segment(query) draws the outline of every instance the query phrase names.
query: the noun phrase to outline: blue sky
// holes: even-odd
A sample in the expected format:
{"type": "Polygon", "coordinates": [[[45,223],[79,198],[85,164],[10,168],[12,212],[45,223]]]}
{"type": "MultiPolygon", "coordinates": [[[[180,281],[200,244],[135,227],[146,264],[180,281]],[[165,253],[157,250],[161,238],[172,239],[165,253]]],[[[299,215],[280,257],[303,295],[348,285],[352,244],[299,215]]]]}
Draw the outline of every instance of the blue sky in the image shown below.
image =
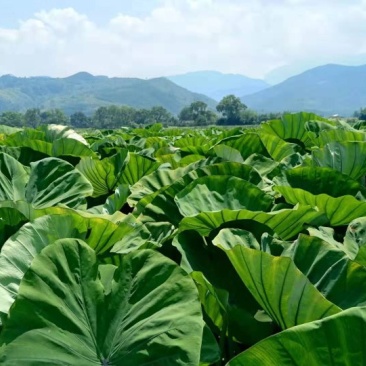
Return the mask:
{"type": "Polygon", "coordinates": [[[199,70],[215,70],[227,73],[237,73],[261,79],[274,70],[293,73],[325,63],[366,64],[366,0],[158,0],[133,0],[128,1],[108,0],[103,1],[75,0],[0,0],[0,74],[12,74],[20,76],[44,75],[55,76],[66,76],[81,71],[112,76],[124,76],[145,78],[170,75],[199,70]]]}
{"type": "Polygon", "coordinates": [[[25,20],[29,18],[34,14],[42,10],[48,11],[55,8],[65,8],[72,7],[77,11],[86,15],[99,24],[104,24],[119,13],[124,13],[136,16],[145,16],[159,4],[159,0],[103,0],[105,1],[97,0],[0,0],[1,9],[0,14],[0,26],[5,27],[15,27],[20,20],[25,20]]]}

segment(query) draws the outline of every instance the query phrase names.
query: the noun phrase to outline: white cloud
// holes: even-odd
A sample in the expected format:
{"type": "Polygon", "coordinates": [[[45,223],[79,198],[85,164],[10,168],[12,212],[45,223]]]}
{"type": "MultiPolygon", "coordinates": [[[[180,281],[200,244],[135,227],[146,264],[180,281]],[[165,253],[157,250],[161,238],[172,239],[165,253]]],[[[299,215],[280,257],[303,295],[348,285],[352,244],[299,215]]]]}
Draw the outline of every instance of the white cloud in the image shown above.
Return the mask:
{"type": "Polygon", "coordinates": [[[117,14],[104,26],[97,26],[91,19],[71,8],[37,12],[32,18],[21,22],[16,29],[0,29],[0,74],[65,76],[83,70],[96,74],[148,77],[173,74],[192,70],[209,69],[246,74],[251,76],[260,77],[272,69],[285,64],[308,61],[332,62],[366,52],[366,0],[349,1],[281,0],[247,0],[165,0],[145,17],[136,17],[125,14],[117,14]]]}

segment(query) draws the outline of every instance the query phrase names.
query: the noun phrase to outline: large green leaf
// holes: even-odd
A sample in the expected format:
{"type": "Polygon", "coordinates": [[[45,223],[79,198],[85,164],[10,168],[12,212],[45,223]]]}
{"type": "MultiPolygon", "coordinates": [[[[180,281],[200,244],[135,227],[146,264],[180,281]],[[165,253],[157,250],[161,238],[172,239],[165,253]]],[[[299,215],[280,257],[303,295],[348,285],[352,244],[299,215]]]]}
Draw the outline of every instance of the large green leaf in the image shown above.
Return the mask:
{"type": "Polygon", "coordinates": [[[125,140],[120,136],[116,134],[114,135],[110,135],[106,137],[101,137],[101,138],[96,140],[96,142],[93,138],[91,144],[91,149],[96,152],[97,152],[104,158],[108,156],[110,156],[116,153],[115,149],[122,148],[120,147],[125,148],[127,147],[125,140]]]}
{"type": "Polygon", "coordinates": [[[51,124],[47,124],[49,125],[42,125],[37,128],[37,130],[39,130],[43,132],[45,141],[49,142],[53,142],[60,139],[66,139],[78,141],[86,146],[88,146],[88,144],[86,140],[79,134],[74,130],[67,126],[61,125],[51,124]]]}
{"type": "Polygon", "coordinates": [[[26,200],[36,208],[43,208],[63,204],[73,208],[78,206],[84,201],[86,197],[92,194],[92,186],[86,178],[70,164],[58,158],[47,158],[31,164],[31,171],[25,194],[26,200]]]}
{"type": "Polygon", "coordinates": [[[29,166],[31,162],[35,162],[39,160],[41,160],[48,157],[49,156],[43,153],[39,152],[38,152],[27,147],[13,147],[1,145],[0,147],[0,151],[5,153],[11,156],[17,160],[20,163],[28,167],[29,166]]]}
{"type": "Polygon", "coordinates": [[[94,159],[91,157],[82,158],[76,168],[89,180],[93,187],[93,197],[95,197],[112,194],[119,184],[121,184],[121,176],[127,160],[128,158],[128,150],[122,149],[116,154],[108,158],[102,160],[94,159]]]}
{"type": "Polygon", "coordinates": [[[322,294],[330,301],[343,309],[358,306],[366,305],[366,268],[353,261],[340,249],[331,244],[324,241],[319,238],[306,236],[301,234],[294,244],[286,249],[281,255],[291,257],[297,267],[322,294]]]}
{"type": "Polygon", "coordinates": [[[270,180],[272,176],[275,176],[280,175],[281,171],[280,167],[280,163],[276,162],[272,159],[264,156],[260,154],[254,154],[245,160],[245,164],[252,166],[261,176],[261,177],[265,179],[270,178],[270,180]]]}
{"type": "Polygon", "coordinates": [[[270,335],[273,330],[271,324],[259,322],[255,319],[255,315],[260,308],[260,306],[247,289],[223,251],[210,243],[208,239],[203,239],[200,235],[193,231],[189,231],[178,234],[173,241],[173,245],[180,251],[182,258],[180,264],[185,271],[191,274],[194,279],[199,290],[200,298],[205,312],[211,320],[212,328],[217,334],[225,337],[227,326],[230,336],[233,336],[242,343],[249,346],[270,335]]]}
{"type": "Polygon", "coordinates": [[[352,220],[361,216],[366,216],[366,202],[359,201],[353,197],[346,195],[341,197],[335,198],[325,194],[314,195],[302,189],[280,186],[276,186],[274,189],[280,193],[285,198],[287,202],[295,205],[299,203],[302,205],[309,205],[315,208],[316,207],[320,212],[325,214],[329,221],[330,225],[334,226],[347,225],[352,220]]]}
{"type": "Polygon", "coordinates": [[[96,154],[88,146],[81,142],[75,139],[69,138],[60,138],[62,139],[55,140],[52,145],[52,156],[58,157],[61,156],[73,156],[80,157],[87,156],[96,157],[96,154]]]}
{"type": "Polygon", "coordinates": [[[288,113],[284,114],[281,119],[269,121],[261,125],[261,130],[269,134],[275,135],[284,140],[296,142],[301,145],[301,143],[305,146],[311,146],[311,141],[309,137],[308,133],[305,128],[306,123],[313,120],[322,121],[326,121],[325,119],[312,113],[302,112],[300,113],[290,114],[288,113]]]}
{"type": "Polygon", "coordinates": [[[114,193],[108,197],[102,209],[105,213],[111,214],[111,215],[120,210],[126,202],[130,192],[129,187],[127,184],[120,184],[116,189],[114,193]]]}
{"type": "Polygon", "coordinates": [[[259,154],[254,154],[246,159],[244,163],[253,167],[262,177],[264,181],[268,182],[268,179],[273,180],[274,177],[281,176],[287,170],[302,165],[304,160],[303,156],[298,153],[291,155],[284,158],[281,162],[277,162],[272,159],[259,154]]]}
{"type": "Polygon", "coordinates": [[[88,144],[84,138],[73,130],[66,126],[56,125],[43,125],[36,130],[28,129],[14,134],[5,139],[5,143],[9,146],[16,146],[22,149],[26,148],[50,156],[55,156],[53,157],[70,155],[75,156],[95,156],[95,153],[89,148],[88,144]]]}
{"type": "Polygon", "coordinates": [[[91,194],[92,188],[89,182],[70,164],[60,159],[54,158],[48,158],[35,162],[31,163],[30,175],[26,168],[12,157],[4,153],[0,153],[0,200],[17,202],[25,200],[35,208],[43,208],[63,204],[72,207],[76,207],[84,201],[85,197],[91,194]]]}
{"type": "Polygon", "coordinates": [[[343,252],[344,248],[343,244],[335,239],[335,231],[334,229],[329,227],[319,226],[319,228],[309,227],[307,229],[308,233],[309,231],[310,236],[318,238],[324,241],[333,246],[333,248],[341,249],[343,252]]]}
{"type": "Polygon", "coordinates": [[[70,213],[64,214],[43,216],[25,225],[16,233],[7,240],[2,248],[0,255],[0,312],[7,313],[12,303],[17,295],[19,285],[21,280],[33,261],[34,257],[38,254],[47,246],[60,239],[67,238],[75,238],[84,240],[90,247],[94,249],[97,255],[102,257],[108,256],[111,249],[114,245],[113,251],[119,253],[127,253],[142,246],[149,240],[151,235],[147,229],[133,217],[129,217],[123,222],[118,225],[108,220],[96,217],[86,218],[74,213],[70,213]]]}
{"type": "Polygon", "coordinates": [[[366,174],[366,142],[358,142],[340,141],[342,142],[333,141],[321,148],[313,149],[312,153],[313,163],[316,166],[330,167],[354,179],[358,179],[366,174]]]}
{"type": "Polygon", "coordinates": [[[3,246],[4,242],[20,228],[27,220],[25,216],[20,212],[16,209],[7,207],[0,207],[0,248],[3,246]]]}
{"type": "Polygon", "coordinates": [[[353,308],[330,317],[310,323],[305,324],[289,329],[262,341],[236,357],[229,362],[226,366],[273,366],[286,365],[307,366],[311,365],[344,366],[364,365],[366,361],[366,351],[364,335],[366,331],[366,308],[353,308]]]}
{"type": "Polygon", "coordinates": [[[179,231],[190,230],[195,230],[206,237],[212,230],[219,228],[223,224],[240,220],[253,220],[266,225],[275,231],[279,237],[285,240],[289,239],[300,232],[305,224],[320,224],[325,221],[323,214],[308,206],[301,206],[295,209],[287,209],[275,212],[256,212],[245,210],[224,210],[217,212],[203,212],[193,217],[186,217],[181,221],[179,231]]]}
{"type": "Polygon", "coordinates": [[[136,183],[143,177],[157,170],[160,165],[160,163],[154,160],[134,153],[130,153],[129,160],[124,169],[118,182],[127,184],[132,185],[136,183]]]}
{"type": "Polygon", "coordinates": [[[189,171],[194,170],[204,165],[208,165],[212,163],[212,160],[207,159],[202,161],[195,162],[185,167],[178,168],[173,170],[166,169],[160,170],[156,170],[148,175],[144,176],[136,183],[131,187],[131,194],[128,201],[130,205],[134,206],[140,200],[144,197],[155,193],[159,191],[163,188],[171,185],[179,179],[186,175],[189,171]]]}
{"type": "MultiPolygon", "coordinates": [[[[161,192],[165,190],[170,186],[180,181],[184,186],[188,184],[199,176],[210,175],[211,169],[216,169],[217,157],[208,159],[196,161],[186,166],[172,170],[168,169],[158,169],[148,175],[143,177],[135,184],[131,188],[131,194],[128,201],[131,206],[135,206],[137,202],[144,207],[153,200],[153,198],[161,192]],[[210,172],[202,171],[202,168],[210,170],[210,172]]],[[[245,170],[251,167],[245,167],[241,169],[243,176],[247,176],[245,170]]],[[[251,178],[255,180],[254,173],[249,176],[254,176],[251,178]]],[[[242,165],[241,163],[236,165],[242,165]]]]}
{"type": "Polygon", "coordinates": [[[229,161],[234,162],[243,163],[244,161],[240,152],[236,149],[226,145],[221,144],[219,145],[214,146],[213,150],[216,155],[225,161],[229,161]]]}
{"type": "Polygon", "coordinates": [[[30,176],[24,166],[15,159],[7,154],[3,153],[0,153],[0,201],[8,200],[15,201],[21,200],[25,198],[25,186],[30,176]]]}
{"type": "Polygon", "coordinates": [[[175,264],[161,255],[152,251],[138,251],[123,258],[123,262],[116,270],[110,284],[105,278],[102,282],[98,277],[98,267],[94,251],[81,241],[66,239],[45,248],[34,260],[31,267],[22,281],[17,299],[13,306],[0,338],[0,342],[4,345],[0,351],[1,359],[10,365],[123,365],[129,366],[144,365],[184,365],[197,366],[199,362],[203,327],[200,305],[194,284],[187,274],[175,264]]]}
{"type": "Polygon", "coordinates": [[[171,169],[175,170],[176,169],[180,167],[183,167],[195,161],[202,160],[200,159],[205,158],[198,155],[188,155],[189,158],[193,156],[193,160],[189,162],[181,164],[181,160],[180,152],[175,152],[165,151],[171,149],[168,147],[163,147],[164,151],[160,150],[159,152],[159,150],[155,152],[155,157],[157,161],[161,164],[169,164],[171,169]],[[197,157],[197,159],[194,158],[197,157]]]}
{"type": "Polygon", "coordinates": [[[205,211],[218,211],[224,209],[242,209],[267,211],[273,203],[273,198],[265,193],[257,187],[250,183],[240,178],[231,176],[220,175],[211,175],[213,176],[202,177],[195,180],[187,186],[175,196],[175,201],[182,215],[187,216],[193,216],[205,211]]]}
{"type": "Polygon", "coordinates": [[[226,252],[232,264],[243,281],[254,297],[267,313],[282,329],[286,329],[301,324],[314,321],[335,314],[342,310],[322,296],[301,271],[297,269],[294,263],[291,259],[282,257],[275,257],[261,251],[245,247],[241,245],[237,246],[226,252]]]}
{"type": "Polygon", "coordinates": [[[257,184],[262,180],[258,174],[254,169],[247,165],[233,162],[224,162],[222,163],[212,164],[207,166],[203,165],[196,169],[191,168],[187,173],[168,186],[163,187],[158,191],[144,197],[138,202],[134,213],[137,215],[143,213],[143,220],[150,221],[160,221],[158,220],[169,221],[176,225],[179,223],[182,218],[174,200],[175,196],[198,178],[215,175],[216,176],[223,175],[237,177],[248,181],[254,184],[257,184]]]}
{"type": "Polygon", "coordinates": [[[323,131],[339,129],[344,129],[348,130],[353,129],[346,123],[344,124],[340,122],[342,121],[336,120],[319,121],[315,121],[313,120],[306,123],[305,124],[305,129],[310,132],[312,132],[308,135],[313,139],[317,136],[323,131]]]}
{"type": "Polygon", "coordinates": [[[269,154],[274,160],[279,162],[288,156],[295,154],[301,150],[298,145],[291,143],[285,141],[279,137],[273,134],[265,133],[260,134],[261,139],[269,154]]]}
{"type": "Polygon", "coordinates": [[[63,205],[61,206],[54,206],[43,208],[34,208],[29,202],[23,201],[0,201],[0,207],[5,208],[12,208],[18,210],[21,214],[25,216],[28,221],[32,221],[38,218],[46,215],[61,214],[72,214],[77,213],[84,217],[88,218],[92,217],[99,217],[107,219],[114,222],[119,221],[126,216],[121,213],[117,211],[114,215],[98,214],[89,213],[88,211],[72,209],[63,205]]]}
{"type": "MultiPolygon", "coordinates": [[[[151,238],[151,234],[145,225],[144,225],[133,216],[127,216],[122,223],[118,225],[118,230],[114,229],[118,234],[119,240],[115,242],[114,246],[111,248],[111,252],[121,254],[125,254],[137,249],[147,243],[151,238]]],[[[114,236],[115,234],[111,232],[111,235],[114,236]]],[[[158,224],[163,224],[161,223],[155,223],[158,224]]]]}
{"type": "Polygon", "coordinates": [[[319,167],[315,166],[313,167],[299,167],[285,171],[285,177],[280,179],[280,177],[274,180],[280,185],[289,185],[293,188],[301,188],[315,195],[324,193],[334,197],[340,197],[346,195],[350,195],[355,196],[360,191],[365,194],[365,188],[362,184],[346,175],[343,174],[333,169],[326,167],[319,167]]]}
{"type": "Polygon", "coordinates": [[[224,140],[219,144],[223,144],[233,148],[239,151],[243,159],[247,158],[251,155],[255,153],[269,156],[268,153],[258,133],[254,132],[247,132],[239,137],[235,136],[224,140]]]}
{"type": "Polygon", "coordinates": [[[194,154],[205,155],[211,146],[212,142],[206,137],[202,136],[185,136],[173,142],[175,147],[179,147],[182,151],[194,154]]]}
{"type": "Polygon", "coordinates": [[[9,136],[4,140],[4,144],[8,146],[15,147],[22,147],[28,148],[37,152],[50,156],[52,155],[52,143],[45,141],[45,135],[43,132],[32,129],[26,129],[21,131],[20,131],[9,136]]]}
{"type": "MultiPolygon", "coordinates": [[[[152,199],[151,203],[146,202],[145,199],[142,205],[138,205],[134,213],[142,222],[153,222],[166,221],[171,223],[177,227],[183,217],[179,211],[173,197],[166,193],[164,189],[162,193],[158,194],[152,199]]],[[[150,197],[145,197],[148,199],[150,197]]]]}
{"type": "Polygon", "coordinates": [[[326,144],[337,141],[339,142],[350,141],[366,141],[366,134],[362,132],[355,130],[347,130],[339,128],[334,129],[330,129],[321,131],[317,137],[318,138],[312,138],[315,144],[320,147],[324,147],[326,144]]]}
{"type": "Polygon", "coordinates": [[[249,165],[241,163],[233,162],[213,162],[212,164],[205,166],[201,167],[196,170],[198,177],[205,175],[221,175],[232,176],[240,178],[249,182],[257,186],[261,181],[261,176],[257,173],[255,169],[249,165]]]}
{"type": "MultiPolygon", "coordinates": [[[[162,137],[154,136],[153,136],[151,137],[146,138],[145,147],[148,148],[153,148],[154,150],[158,150],[158,149],[169,145],[166,139],[162,137]]],[[[150,132],[152,132],[151,130],[150,128],[150,132]]]]}
{"type": "Polygon", "coordinates": [[[209,317],[212,322],[218,329],[218,333],[223,327],[226,320],[227,314],[228,301],[229,293],[225,290],[219,288],[215,288],[205,277],[202,272],[192,272],[191,276],[195,282],[199,293],[199,298],[206,315],[209,317]]]}
{"type": "Polygon", "coordinates": [[[255,249],[260,249],[260,245],[256,239],[252,232],[246,230],[235,228],[225,228],[221,229],[217,236],[212,241],[214,245],[219,246],[224,249],[227,250],[231,249],[237,245],[240,245],[255,249]]]}

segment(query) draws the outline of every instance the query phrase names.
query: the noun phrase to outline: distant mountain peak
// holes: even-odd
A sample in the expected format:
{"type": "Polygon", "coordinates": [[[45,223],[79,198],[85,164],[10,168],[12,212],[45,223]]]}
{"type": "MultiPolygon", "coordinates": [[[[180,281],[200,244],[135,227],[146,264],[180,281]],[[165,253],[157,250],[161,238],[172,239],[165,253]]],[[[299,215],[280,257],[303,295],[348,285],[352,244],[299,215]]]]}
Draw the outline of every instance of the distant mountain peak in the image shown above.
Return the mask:
{"type": "Polygon", "coordinates": [[[335,64],[334,63],[318,66],[291,77],[280,83],[260,92],[242,97],[243,102],[251,108],[260,112],[305,111],[313,112],[323,115],[332,115],[337,114],[343,116],[350,116],[357,110],[366,106],[366,85],[364,81],[366,78],[366,65],[354,66],[350,66],[335,64]]]}
{"type": "Polygon", "coordinates": [[[13,78],[13,79],[17,78],[15,75],[11,74],[5,74],[1,76],[0,77],[0,78],[7,79],[13,78]]]}
{"type": "Polygon", "coordinates": [[[167,78],[176,84],[193,92],[204,94],[218,101],[222,99],[225,95],[233,94],[239,97],[247,94],[251,94],[264,89],[270,85],[262,80],[250,78],[246,76],[238,74],[227,74],[216,71],[208,70],[203,70],[172,76],[168,76],[167,78]]]}
{"type": "Polygon", "coordinates": [[[81,80],[88,80],[93,79],[96,77],[90,73],[83,71],[81,71],[66,78],[66,79],[81,80]]]}

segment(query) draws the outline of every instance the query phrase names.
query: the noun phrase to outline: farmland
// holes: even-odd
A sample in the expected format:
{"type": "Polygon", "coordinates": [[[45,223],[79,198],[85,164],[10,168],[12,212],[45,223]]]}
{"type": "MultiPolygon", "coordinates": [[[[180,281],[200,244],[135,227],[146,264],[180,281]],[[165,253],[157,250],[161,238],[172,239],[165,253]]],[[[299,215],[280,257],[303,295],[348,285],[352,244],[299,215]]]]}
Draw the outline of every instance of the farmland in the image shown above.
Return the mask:
{"type": "Polygon", "coordinates": [[[196,366],[361,365],[366,364],[366,186],[366,132],[362,123],[351,125],[341,121],[328,120],[310,113],[297,113],[263,123],[257,128],[218,128],[194,129],[164,128],[160,123],[137,129],[75,131],[64,126],[48,125],[23,129],[0,126],[0,312],[1,318],[0,363],[6,365],[117,365],[196,366]]]}

